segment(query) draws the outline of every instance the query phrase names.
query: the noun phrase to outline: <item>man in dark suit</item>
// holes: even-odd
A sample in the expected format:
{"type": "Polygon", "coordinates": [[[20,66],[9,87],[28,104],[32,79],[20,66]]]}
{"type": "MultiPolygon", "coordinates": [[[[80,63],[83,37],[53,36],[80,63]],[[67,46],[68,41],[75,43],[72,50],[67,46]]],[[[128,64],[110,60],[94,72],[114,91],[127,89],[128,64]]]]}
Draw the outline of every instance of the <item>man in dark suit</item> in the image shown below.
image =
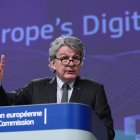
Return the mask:
{"type": "MultiPolygon", "coordinates": [[[[79,75],[81,68],[83,64],[84,52],[84,47],[81,41],[77,38],[75,37],[63,36],[54,40],[51,44],[49,51],[49,62],[51,70],[57,75],[53,78],[49,78],[37,79],[32,81],[23,88],[14,91],[10,93],[5,93],[4,89],[3,88],[1,84],[0,89],[0,104],[1,106],[12,105],[20,105],[35,104],[50,103],[73,102],[82,103],[91,106],[99,118],[104,124],[107,129],[108,134],[108,138],[109,140],[113,140],[115,133],[114,133],[112,116],[111,115],[111,111],[108,103],[106,97],[103,85],[91,80],[82,78],[79,75]],[[63,85],[67,86],[67,91],[64,95],[63,90],[63,85]]],[[[3,55],[1,56],[0,71],[0,81],[2,81],[4,69],[5,60],[5,56],[3,55]]]]}

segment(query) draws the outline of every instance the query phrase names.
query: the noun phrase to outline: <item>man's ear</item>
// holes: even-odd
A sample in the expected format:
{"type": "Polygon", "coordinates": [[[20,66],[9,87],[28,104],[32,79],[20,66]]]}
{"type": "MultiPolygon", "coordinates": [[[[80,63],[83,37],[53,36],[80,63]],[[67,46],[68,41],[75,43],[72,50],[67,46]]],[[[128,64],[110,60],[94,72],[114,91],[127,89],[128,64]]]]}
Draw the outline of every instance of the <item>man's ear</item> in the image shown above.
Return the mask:
{"type": "Polygon", "coordinates": [[[56,71],[55,62],[54,58],[53,60],[51,60],[49,65],[50,69],[54,72],[56,71]]]}

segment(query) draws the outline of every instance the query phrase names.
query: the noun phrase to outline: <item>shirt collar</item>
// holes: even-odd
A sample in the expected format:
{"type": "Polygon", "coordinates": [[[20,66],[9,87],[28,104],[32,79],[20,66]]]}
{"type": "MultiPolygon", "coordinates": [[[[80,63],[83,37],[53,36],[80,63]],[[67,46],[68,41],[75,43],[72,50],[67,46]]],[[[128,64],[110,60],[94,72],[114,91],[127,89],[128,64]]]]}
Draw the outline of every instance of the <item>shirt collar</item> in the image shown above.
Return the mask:
{"type": "MultiPolygon", "coordinates": [[[[60,78],[56,77],[57,82],[57,86],[61,89],[64,83],[60,78]]],[[[70,89],[72,89],[74,84],[75,80],[71,80],[73,81],[68,82],[68,84],[70,87],[70,89]]]]}
{"type": "Polygon", "coordinates": [[[57,86],[61,89],[64,83],[64,82],[57,77],[56,78],[57,82],[57,86]]]}

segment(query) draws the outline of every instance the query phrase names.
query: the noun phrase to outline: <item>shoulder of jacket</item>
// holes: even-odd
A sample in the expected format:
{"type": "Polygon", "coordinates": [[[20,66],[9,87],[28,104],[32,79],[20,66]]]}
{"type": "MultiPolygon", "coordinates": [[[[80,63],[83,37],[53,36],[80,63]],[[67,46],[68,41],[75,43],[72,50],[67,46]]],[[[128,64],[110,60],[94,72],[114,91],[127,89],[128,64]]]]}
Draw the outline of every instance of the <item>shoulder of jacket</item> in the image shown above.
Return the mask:
{"type": "Polygon", "coordinates": [[[79,79],[81,83],[91,86],[94,86],[92,85],[99,87],[97,86],[101,86],[104,85],[92,79],[85,77],[80,78],[82,77],[79,78],[79,79]]]}
{"type": "Polygon", "coordinates": [[[42,78],[39,78],[31,80],[32,83],[46,83],[47,81],[47,83],[51,81],[53,78],[51,77],[46,77],[42,78]]]}

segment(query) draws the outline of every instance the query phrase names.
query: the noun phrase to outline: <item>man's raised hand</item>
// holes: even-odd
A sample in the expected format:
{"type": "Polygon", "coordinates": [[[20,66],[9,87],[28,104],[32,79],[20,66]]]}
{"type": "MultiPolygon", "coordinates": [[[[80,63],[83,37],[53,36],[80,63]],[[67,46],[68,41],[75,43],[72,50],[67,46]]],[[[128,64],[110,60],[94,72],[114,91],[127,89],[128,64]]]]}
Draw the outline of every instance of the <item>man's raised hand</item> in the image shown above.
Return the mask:
{"type": "Polygon", "coordinates": [[[2,81],[4,73],[4,69],[5,61],[5,55],[2,54],[1,56],[0,63],[0,81],[2,81]]]}

